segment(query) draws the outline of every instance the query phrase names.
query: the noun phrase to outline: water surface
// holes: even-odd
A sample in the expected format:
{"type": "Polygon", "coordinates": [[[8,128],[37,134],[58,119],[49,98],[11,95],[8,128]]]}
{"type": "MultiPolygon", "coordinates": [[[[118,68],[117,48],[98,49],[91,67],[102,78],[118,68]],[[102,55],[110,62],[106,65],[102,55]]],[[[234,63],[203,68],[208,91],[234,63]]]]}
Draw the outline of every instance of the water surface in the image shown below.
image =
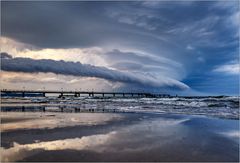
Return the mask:
{"type": "Polygon", "coordinates": [[[232,98],[226,99],[160,99],[133,98],[125,99],[107,99],[75,98],[71,99],[43,98],[17,98],[15,99],[2,99],[3,105],[1,115],[1,161],[92,161],[200,161],[218,161],[216,162],[228,161],[239,162],[239,120],[237,115],[239,111],[236,107],[236,99],[232,98]]]}

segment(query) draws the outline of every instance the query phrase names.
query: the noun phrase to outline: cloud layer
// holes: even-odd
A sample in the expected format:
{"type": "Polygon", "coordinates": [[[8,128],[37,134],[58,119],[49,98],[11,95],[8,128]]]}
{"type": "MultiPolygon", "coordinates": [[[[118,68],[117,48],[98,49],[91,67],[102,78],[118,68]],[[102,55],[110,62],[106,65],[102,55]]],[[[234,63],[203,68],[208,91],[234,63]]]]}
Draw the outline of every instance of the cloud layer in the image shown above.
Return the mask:
{"type": "MultiPolygon", "coordinates": [[[[182,87],[183,82],[197,92],[223,94],[227,93],[238,94],[238,82],[237,63],[232,64],[231,61],[238,61],[239,45],[239,0],[230,1],[210,1],[206,2],[198,1],[131,1],[98,1],[91,1],[87,2],[79,1],[63,2],[65,1],[53,2],[25,2],[5,1],[1,2],[1,34],[2,52],[6,52],[15,57],[38,59],[42,63],[42,59],[56,60],[55,64],[68,67],[55,69],[49,72],[77,75],[95,77],[114,82],[118,84],[123,82],[125,88],[141,88],[147,84],[151,87],[182,87]],[[87,75],[79,71],[76,67],[86,68],[87,75]],[[70,61],[74,62],[71,66],[78,70],[70,70],[70,61]],[[227,73],[229,78],[224,78],[227,73]]],[[[46,71],[42,66],[37,71],[46,71]]]]}
{"type": "Polygon", "coordinates": [[[219,66],[212,71],[217,72],[218,72],[226,74],[235,75],[239,75],[240,73],[240,67],[239,63],[235,62],[236,63],[230,63],[223,65],[219,66]]]}
{"type": "Polygon", "coordinates": [[[121,83],[142,85],[142,86],[159,88],[162,87],[171,87],[181,89],[187,89],[188,86],[174,79],[169,78],[164,76],[161,80],[151,77],[147,77],[139,74],[135,74],[124,72],[113,70],[103,67],[99,67],[87,64],[82,64],[79,62],[73,62],[57,61],[48,59],[44,59],[36,60],[29,58],[13,58],[9,55],[5,53],[1,53],[2,60],[1,65],[2,70],[7,71],[16,72],[37,73],[41,72],[46,73],[53,73],[58,74],[78,76],[85,77],[93,77],[105,79],[114,82],[121,82],[121,83]]]}

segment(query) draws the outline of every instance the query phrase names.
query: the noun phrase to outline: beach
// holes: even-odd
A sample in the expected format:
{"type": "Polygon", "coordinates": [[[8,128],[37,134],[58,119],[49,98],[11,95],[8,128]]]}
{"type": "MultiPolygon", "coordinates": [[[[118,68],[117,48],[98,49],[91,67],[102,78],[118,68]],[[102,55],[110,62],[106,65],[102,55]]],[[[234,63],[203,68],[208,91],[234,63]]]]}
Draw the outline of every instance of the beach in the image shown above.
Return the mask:
{"type": "Polygon", "coordinates": [[[167,161],[171,162],[188,161],[196,161],[239,162],[239,120],[210,117],[199,115],[190,115],[166,113],[97,113],[87,112],[73,113],[49,112],[45,112],[1,112],[1,161],[5,162],[10,161],[21,161],[30,162],[43,161],[101,161],[134,161],[138,162],[145,161],[167,161]]]}

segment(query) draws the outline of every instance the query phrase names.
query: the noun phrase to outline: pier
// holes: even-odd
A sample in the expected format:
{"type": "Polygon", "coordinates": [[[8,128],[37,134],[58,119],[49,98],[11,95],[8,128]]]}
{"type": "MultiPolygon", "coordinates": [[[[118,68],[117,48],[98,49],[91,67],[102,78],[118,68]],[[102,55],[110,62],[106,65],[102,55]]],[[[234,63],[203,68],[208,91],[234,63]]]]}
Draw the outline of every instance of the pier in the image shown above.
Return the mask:
{"type": "Polygon", "coordinates": [[[79,97],[83,95],[92,97],[97,96],[106,97],[104,96],[113,97],[139,97],[137,98],[146,97],[152,98],[161,97],[168,97],[171,95],[165,94],[150,93],[142,92],[116,92],[90,91],[59,91],[41,90],[10,90],[4,89],[2,90],[1,91],[1,96],[15,96],[13,95],[24,97],[30,97],[35,95],[44,97],[48,95],[58,95],[59,98],[64,97],[71,96],[75,97],[79,97]]]}

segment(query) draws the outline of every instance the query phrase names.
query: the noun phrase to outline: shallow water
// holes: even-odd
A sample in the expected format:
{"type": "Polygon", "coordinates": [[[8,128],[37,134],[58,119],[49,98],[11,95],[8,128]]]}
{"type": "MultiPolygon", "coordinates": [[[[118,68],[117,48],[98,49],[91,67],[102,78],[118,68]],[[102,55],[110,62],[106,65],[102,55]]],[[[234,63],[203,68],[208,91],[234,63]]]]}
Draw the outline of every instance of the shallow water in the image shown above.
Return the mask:
{"type": "Polygon", "coordinates": [[[22,117],[22,121],[8,122],[1,124],[2,128],[4,124],[6,129],[2,133],[1,151],[2,161],[239,161],[239,120],[232,120],[213,118],[208,118],[204,116],[189,116],[169,114],[129,113],[50,113],[36,113],[18,113],[12,112],[5,114],[1,114],[1,118],[5,119],[22,117]],[[54,123],[40,124],[46,120],[55,122],[54,123]],[[15,128],[9,127],[9,124],[17,126],[15,128]],[[33,115],[36,119],[30,119],[33,115]]]}

